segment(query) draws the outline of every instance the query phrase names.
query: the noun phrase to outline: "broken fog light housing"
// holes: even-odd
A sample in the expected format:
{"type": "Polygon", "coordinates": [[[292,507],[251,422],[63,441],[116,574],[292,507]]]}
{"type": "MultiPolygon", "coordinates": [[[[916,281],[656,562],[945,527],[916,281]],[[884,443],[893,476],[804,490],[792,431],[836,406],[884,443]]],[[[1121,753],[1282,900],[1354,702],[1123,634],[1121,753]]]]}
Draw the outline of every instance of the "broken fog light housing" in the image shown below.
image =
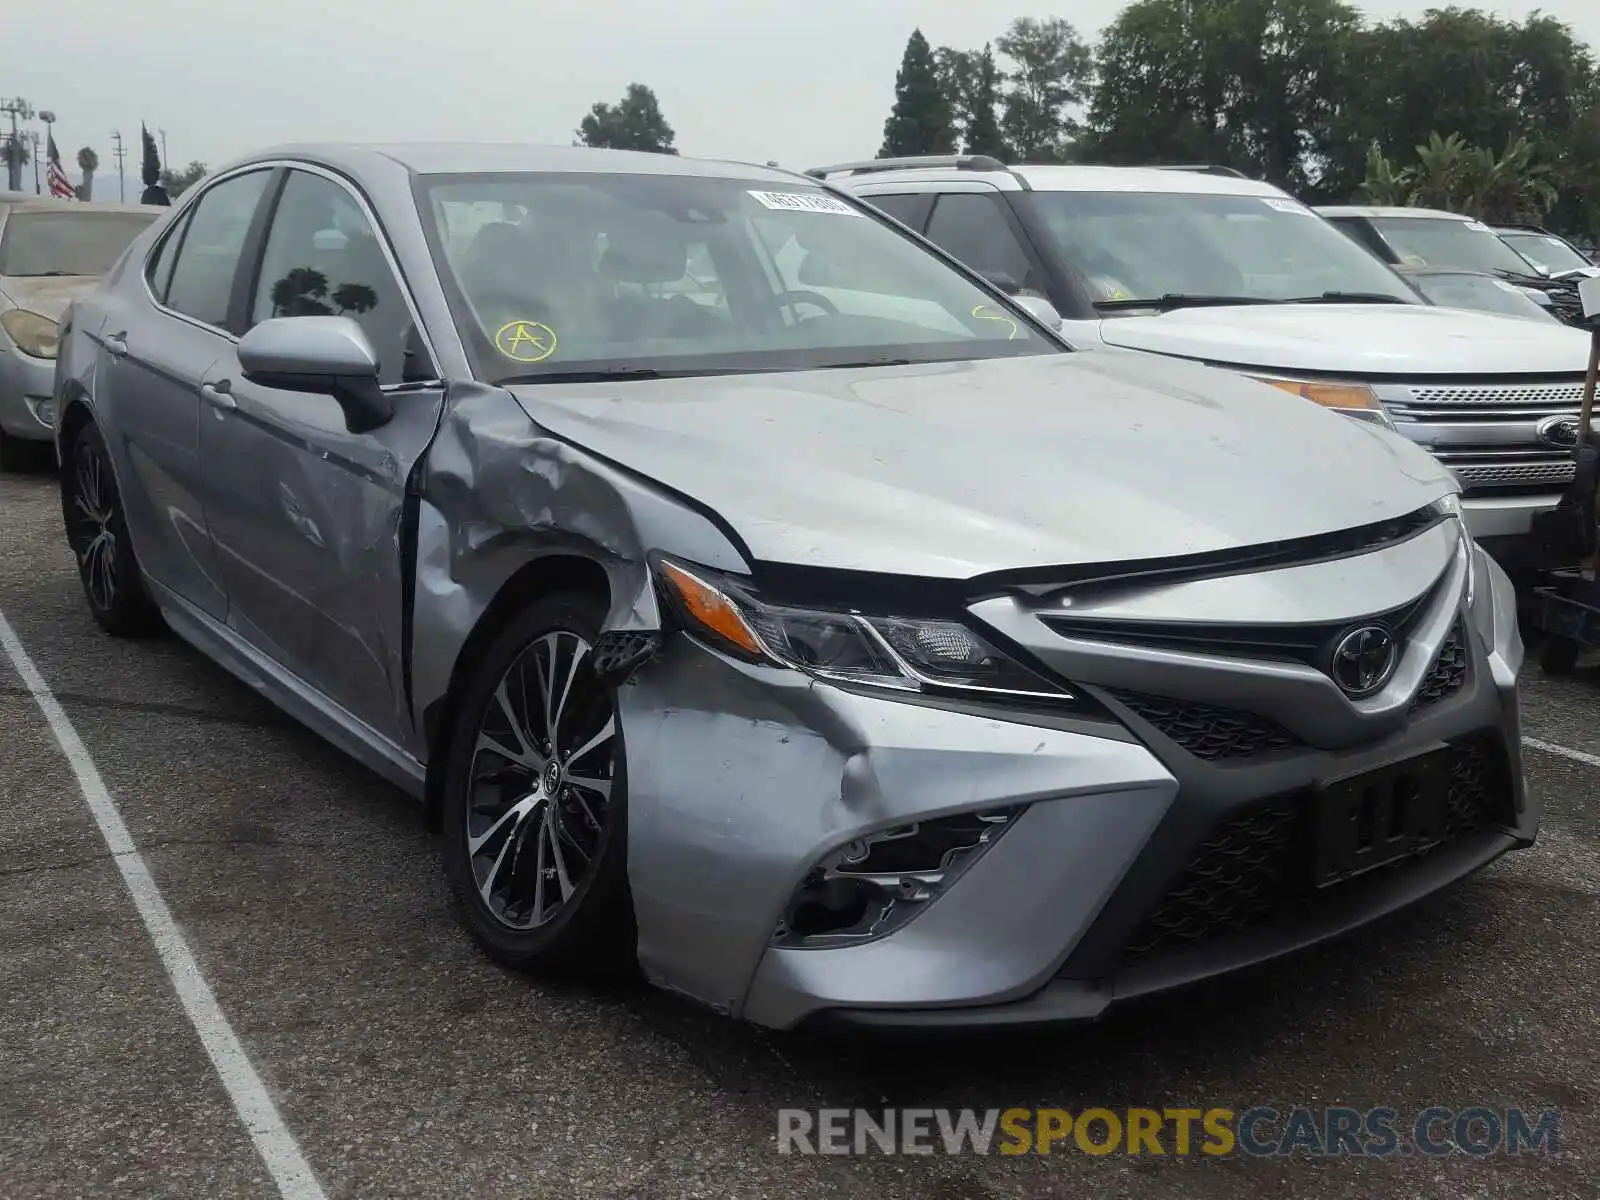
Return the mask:
{"type": "Polygon", "coordinates": [[[1014,806],[942,817],[865,834],[830,852],[814,865],[795,892],[772,934],[772,944],[780,947],[822,949],[853,945],[881,938],[901,928],[947,889],[1012,826],[1026,806],[1014,806]]]}
{"type": "Polygon", "coordinates": [[[733,581],[662,559],[657,575],[673,609],[688,628],[715,645],[749,661],[771,661],[824,679],[915,692],[983,693],[1055,701],[1073,701],[1073,693],[1014,660],[959,621],[867,616],[859,613],[796,608],[763,602],[733,581]]]}

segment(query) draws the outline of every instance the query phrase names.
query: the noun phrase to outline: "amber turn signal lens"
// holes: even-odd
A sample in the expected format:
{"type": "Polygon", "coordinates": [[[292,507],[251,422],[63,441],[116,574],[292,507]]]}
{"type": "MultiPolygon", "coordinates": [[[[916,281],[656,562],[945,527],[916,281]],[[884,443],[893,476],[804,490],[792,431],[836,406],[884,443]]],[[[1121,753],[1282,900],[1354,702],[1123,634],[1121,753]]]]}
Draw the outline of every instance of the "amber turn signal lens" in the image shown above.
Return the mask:
{"type": "Polygon", "coordinates": [[[707,632],[752,657],[766,657],[765,648],[734,603],[719,590],[673,563],[662,560],[660,564],[660,576],[678,602],[683,614],[707,632]]]}
{"type": "Polygon", "coordinates": [[[1379,410],[1381,406],[1371,388],[1357,384],[1332,383],[1253,377],[1278,389],[1325,407],[1340,409],[1356,409],[1379,410]]]}

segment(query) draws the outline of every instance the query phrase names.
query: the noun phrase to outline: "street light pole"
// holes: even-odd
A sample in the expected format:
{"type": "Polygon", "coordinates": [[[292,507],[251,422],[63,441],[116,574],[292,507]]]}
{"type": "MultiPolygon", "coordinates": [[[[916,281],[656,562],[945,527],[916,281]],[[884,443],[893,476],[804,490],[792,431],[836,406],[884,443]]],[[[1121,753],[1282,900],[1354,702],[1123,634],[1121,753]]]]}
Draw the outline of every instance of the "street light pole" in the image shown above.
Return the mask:
{"type": "Polygon", "coordinates": [[[18,119],[29,120],[34,116],[33,107],[25,98],[16,97],[0,102],[0,114],[10,115],[11,121],[11,129],[8,144],[7,158],[8,176],[7,182],[9,190],[20,191],[22,184],[22,164],[20,158],[22,147],[18,127],[18,119]]]}
{"type": "Polygon", "coordinates": [[[167,153],[167,147],[166,132],[163,128],[158,130],[161,147],[161,166],[164,171],[170,170],[170,164],[167,153]]]}
{"type": "Polygon", "coordinates": [[[33,166],[35,179],[35,195],[42,194],[39,165],[40,140],[37,131],[29,131],[27,137],[31,141],[33,166]]]}
{"type": "Polygon", "coordinates": [[[112,156],[116,159],[119,178],[119,200],[125,203],[126,199],[124,167],[124,161],[126,153],[120,129],[112,131],[110,135],[114,148],[112,156]]]}

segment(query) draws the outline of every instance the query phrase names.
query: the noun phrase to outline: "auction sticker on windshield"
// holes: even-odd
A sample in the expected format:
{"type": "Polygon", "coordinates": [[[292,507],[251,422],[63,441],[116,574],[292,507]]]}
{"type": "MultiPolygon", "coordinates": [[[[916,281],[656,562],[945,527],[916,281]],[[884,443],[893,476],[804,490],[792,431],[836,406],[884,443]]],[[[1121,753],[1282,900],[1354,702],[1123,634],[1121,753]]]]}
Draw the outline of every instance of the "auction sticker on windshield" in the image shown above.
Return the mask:
{"type": "Polygon", "coordinates": [[[810,212],[840,215],[861,216],[859,212],[847,204],[833,197],[812,193],[767,192],[751,190],[748,194],[768,209],[777,211],[810,212]]]}

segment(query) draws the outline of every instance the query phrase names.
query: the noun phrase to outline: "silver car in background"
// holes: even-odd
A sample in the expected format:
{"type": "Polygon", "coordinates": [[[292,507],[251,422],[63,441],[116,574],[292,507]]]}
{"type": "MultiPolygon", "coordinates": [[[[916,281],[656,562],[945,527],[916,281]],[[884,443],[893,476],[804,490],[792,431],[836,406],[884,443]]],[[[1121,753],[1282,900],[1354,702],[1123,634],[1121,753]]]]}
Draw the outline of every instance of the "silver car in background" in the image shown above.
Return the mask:
{"type": "Polygon", "coordinates": [[[70,201],[0,192],[0,468],[23,466],[31,444],[45,450],[51,441],[54,422],[52,394],[59,319],[70,302],[93,288],[137,235],[165,211],[161,208],[70,201]]]}
{"type": "Polygon", "coordinates": [[[721,1012],[777,1028],[808,1022],[981,1025],[1091,1018],[1113,1002],[1264,959],[1373,921],[1535,839],[1540,811],[1521,783],[1515,678],[1522,656],[1509,583],[1466,534],[1451,476],[1410,442],[1237,376],[1166,358],[1070,350],[1027,310],[872,210],[807,178],[764,167],[574,148],[451,146],[285,148],[233,164],[201,185],[69,317],[57,379],[63,511],[91,612],[115,635],[172,629],[295,716],[424,801],[464,925],[496,961],[539,970],[631,970],[721,1012]]]}

